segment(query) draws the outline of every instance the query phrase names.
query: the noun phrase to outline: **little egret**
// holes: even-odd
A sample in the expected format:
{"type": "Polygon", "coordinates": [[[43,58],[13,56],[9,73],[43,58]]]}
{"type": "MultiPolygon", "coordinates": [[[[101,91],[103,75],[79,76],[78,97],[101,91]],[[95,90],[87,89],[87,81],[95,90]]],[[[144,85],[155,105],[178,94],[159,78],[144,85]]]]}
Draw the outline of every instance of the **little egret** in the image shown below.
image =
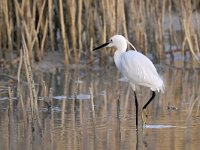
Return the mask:
{"type": "Polygon", "coordinates": [[[124,37],[121,35],[113,35],[115,36],[111,37],[109,41],[102,45],[93,49],[93,51],[94,51],[103,47],[114,47],[117,49],[114,54],[114,61],[118,69],[130,82],[134,92],[135,101],[136,113],[136,128],[138,125],[138,103],[136,94],[135,89],[135,85],[139,85],[148,87],[152,90],[152,95],[145,105],[142,108],[142,119],[145,124],[146,122],[146,117],[147,117],[146,113],[146,109],[147,107],[154,98],[156,94],[155,91],[164,91],[164,85],[163,81],[158,74],[156,69],[151,60],[141,53],[137,51],[133,45],[124,37]],[[133,48],[133,50],[127,51],[126,52],[127,46],[129,43],[133,48]]]}

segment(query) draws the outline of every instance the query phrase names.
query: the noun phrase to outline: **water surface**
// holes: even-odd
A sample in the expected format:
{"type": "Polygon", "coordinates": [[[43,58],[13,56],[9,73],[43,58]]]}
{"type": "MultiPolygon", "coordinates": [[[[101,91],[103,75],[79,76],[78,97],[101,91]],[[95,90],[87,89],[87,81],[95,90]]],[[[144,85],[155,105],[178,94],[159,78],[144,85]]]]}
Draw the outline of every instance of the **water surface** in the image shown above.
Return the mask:
{"type": "MultiPolygon", "coordinates": [[[[147,124],[143,125],[139,116],[139,127],[136,131],[135,120],[135,106],[133,92],[128,84],[117,71],[117,68],[111,66],[107,67],[71,67],[59,69],[55,68],[53,72],[34,71],[34,78],[38,95],[38,100],[39,118],[31,118],[28,107],[28,90],[26,82],[21,84],[24,104],[24,109],[21,108],[21,104],[17,95],[17,85],[15,79],[11,82],[9,78],[4,78],[1,83],[0,88],[1,92],[0,97],[0,149],[60,149],[83,149],[87,150],[94,149],[111,149],[115,150],[120,149],[126,150],[133,149],[174,150],[172,149],[189,150],[199,149],[200,145],[199,138],[200,140],[200,115],[198,110],[200,103],[199,91],[200,87],[199,70],[186,68],[182,69],[163,65],[161,66],[157,65],[159,72],[162,76],[166,85],[165,93],[161,94],[157,93],[156,98],[149,106],[147,110],[148,113],[147,124]],[[8,97],[7,90],[8,85],[12,88],[13,92],[11,99],[8,97]],[[46,92],[41,84],[46,84],[46,92]],[[48,107],[44,101],[47,101],[51,107],[48,107]]],[[[149,88],[137,87],[137,93],[140,110],[151,95],[149,88]]]]}

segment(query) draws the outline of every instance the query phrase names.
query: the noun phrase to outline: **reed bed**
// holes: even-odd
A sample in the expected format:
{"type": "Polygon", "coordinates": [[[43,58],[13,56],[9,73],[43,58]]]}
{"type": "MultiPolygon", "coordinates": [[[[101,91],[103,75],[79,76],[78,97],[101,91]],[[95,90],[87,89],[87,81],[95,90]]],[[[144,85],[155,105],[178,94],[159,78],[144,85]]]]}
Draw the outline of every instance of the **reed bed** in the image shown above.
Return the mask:
{"type": "MultiPolygon", "coordinates": [[[[180,49],[184,56],[186,50],[190,50],[191,54],[195,60],[199,61],[199,42],[200,30],[199,15],[198,11],[199,7],[199,1],[178,0],[162,0],[164,1],[156,0],[153,1],[149,0],[144,1],[136,0],[114,0],[108,1],[104,0],[96,1],[86,0],[74,1],[76,0],[66,1],[61,0],[57,1],[49,0],[20,0],[8,1],[0,1],[0,50],[1,62],[12,65],[19,61],[20,50],[22,43],[22,32],[26,41],[29,52],[30,63],[40,62],[48,51],[59,51],[63,53],[63,57],[62,59],[65,64],[74,63],[79,63],[81,59],[87,56],[88,62],[92,62],[93,58],[91,51],[92,48],[97,44],[105,42],[107,38],[115,34],[121,34],[125,36],[140,50],[144,53],[151,52],[156,60],[162,60],[165,56],[165,46],[166,40],[169,40],[170,47],[168,50],[173,53],[174,45],[176,49],[180,49]],[[177,35],[177,29],[174,30],[173,16],[175,13],[178,17],[178,21],[181,25],[179,30],[181,35],[177,35]],[[165,39],[168,34],[169,38],[165,39]]],[[[113,51],[102,51],[101,54],[103,56],[107,55],[113,51]]]]}

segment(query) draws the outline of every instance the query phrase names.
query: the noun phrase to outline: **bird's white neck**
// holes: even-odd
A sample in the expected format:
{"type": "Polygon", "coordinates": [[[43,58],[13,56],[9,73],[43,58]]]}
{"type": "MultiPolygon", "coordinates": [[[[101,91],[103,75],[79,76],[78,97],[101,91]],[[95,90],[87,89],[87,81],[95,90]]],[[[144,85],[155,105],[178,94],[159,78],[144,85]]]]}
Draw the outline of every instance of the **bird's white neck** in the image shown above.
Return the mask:
{"type": "MultiPolygon", "coordinates": [[[[122,68],[120,67],[120,63],[121,61],[120,60],[121,60],[121,56],[123,55],[123,53],[125,53],[126,52],[126,48],[125,49],[121,49],[121,48],[120,49],[119,48],[115,51],[115,53],[114,53],[114,61],[118,69],[120,70],[122,68]]],[[[127,47],[127,46],[126,46],[127,47]]]]}
{"type": "Polygon", "coordinates": [[[117,43],[117,45],[115,46],[117,50],[115,50],[121,52],[121,53],[126,51],[127,47],[127,43],[128,42],[125,41],[117,43]]]}

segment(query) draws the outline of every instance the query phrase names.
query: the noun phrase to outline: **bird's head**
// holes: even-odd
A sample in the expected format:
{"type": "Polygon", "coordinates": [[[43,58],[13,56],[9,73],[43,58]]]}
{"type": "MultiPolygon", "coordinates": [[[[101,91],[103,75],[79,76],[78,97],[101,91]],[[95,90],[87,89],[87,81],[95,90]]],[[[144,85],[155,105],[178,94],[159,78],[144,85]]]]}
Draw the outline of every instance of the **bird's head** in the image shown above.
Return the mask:
{"type": "Polygon", "coordinates": [[[93,49],[94,50],[92,51],[97,50],[104,47],[114,47],[120,50],[125,50],[125,52],[127,48],[127,44],[130,44],[134,49],[135,51],[136,49],[134,47],[124,36],[120,35],[115,35],[113,36],[105,43],[100,46],[97,47],[93,49]]]}
{"type": "Polygon", "coordinates": [[[126,47],[127,49],[127,42],[126,38],[121,35],[114,35],[114,36],[110,38],[108,42],[109,44],[108,43],[107,47],[116,47],[114,48],[126,47]]]}

